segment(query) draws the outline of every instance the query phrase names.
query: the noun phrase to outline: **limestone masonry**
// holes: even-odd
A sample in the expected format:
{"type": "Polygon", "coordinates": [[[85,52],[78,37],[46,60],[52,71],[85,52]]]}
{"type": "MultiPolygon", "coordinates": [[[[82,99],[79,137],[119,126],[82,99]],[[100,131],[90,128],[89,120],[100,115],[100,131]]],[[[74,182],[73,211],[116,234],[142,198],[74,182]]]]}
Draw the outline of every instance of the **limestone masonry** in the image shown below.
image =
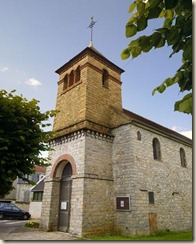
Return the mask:
{"type": "Polygon", "coordinates": [[[55,117],[53,129],[55,133],[51,145],[55,150],[50,152],[51,164],[47,169],[45,181],[41,220],[41,228],[47,230],[60,230],[79,236],[90,234],[108,233],[118,231],[125,235],[143,234],[153,232],[157,229],[182,230],[192,230],[192,141],[186,137],[122,108],[121,87],[122,82],[120,76],[124,71],[106,58],[92,46],[86,48],[56,71],[59,75],[56,109],[60,112],[55,117]]]}

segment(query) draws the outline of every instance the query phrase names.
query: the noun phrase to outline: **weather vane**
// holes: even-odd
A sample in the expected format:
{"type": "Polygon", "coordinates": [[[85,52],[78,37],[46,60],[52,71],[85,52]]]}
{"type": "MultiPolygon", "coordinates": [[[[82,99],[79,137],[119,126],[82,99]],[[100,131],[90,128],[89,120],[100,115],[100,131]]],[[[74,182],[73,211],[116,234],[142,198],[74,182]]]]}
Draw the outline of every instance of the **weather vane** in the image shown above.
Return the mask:
{"type": "Polygon", "coordinates": [[[92,15],[91,20],[91,22],[89,26],[87,27],[90,28],[91,28],[91,38],[90,45],[88,46],[93,46],[93,28],[95,24],[96,22],[98,22],[93,20],[94,17],[92,15]]]}

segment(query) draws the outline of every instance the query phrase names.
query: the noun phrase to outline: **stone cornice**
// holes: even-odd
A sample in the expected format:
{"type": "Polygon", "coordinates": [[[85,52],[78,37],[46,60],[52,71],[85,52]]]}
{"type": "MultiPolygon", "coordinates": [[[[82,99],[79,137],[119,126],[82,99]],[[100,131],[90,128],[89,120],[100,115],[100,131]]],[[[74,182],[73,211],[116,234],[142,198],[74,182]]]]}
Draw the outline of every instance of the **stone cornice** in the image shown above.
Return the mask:
{"type": "Polygon", "coordinates": [[[106,58],[93,48],[88,47],[86,48],[74,57],[61,67],[57,70],[55,72],[59,74],[60,74],[71,67],[75,64],[77,63],[86,56],[88,55],[95,58],[97,60],[105,65],[106,65],[119,74],[123,73],[125,71],[119,67],[106,58]]]}
{"type": "Polygon", "coordinates": [[[86,179],[100,180],[107,181],[113,181],[114,179],[108,176],[109,177],[105,176],[101,176],[96,174],[88,173],[84,173],[86,174],[81,174],[75,175],[71,177],[72,180],[81,178],[86,179]]]}
{"type": "Polygon", "coordinates": [[[96,132],[92,130],[87,129],[83,129],[74,132],[67,135],[61,136],[63,137],[56,138],[50,141],[50,146],[54,146],[70,142],[71,141],[73,141],[83,137],[89,137],[100,140],[112,143],[114,137],[109,135],[104,134],[99,132],[96,132]]]}

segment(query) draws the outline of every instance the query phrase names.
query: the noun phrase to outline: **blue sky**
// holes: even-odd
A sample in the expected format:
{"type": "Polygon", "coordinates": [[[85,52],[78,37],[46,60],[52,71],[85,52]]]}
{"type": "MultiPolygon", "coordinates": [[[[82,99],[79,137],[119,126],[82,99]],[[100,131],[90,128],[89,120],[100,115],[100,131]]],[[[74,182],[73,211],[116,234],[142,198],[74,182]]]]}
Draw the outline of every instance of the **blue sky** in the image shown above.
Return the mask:
{"type": "MultiPolygon", "coordinates": [[[[167,89],[163,94],[156,93],[153,97],[151,91],[165,79],[174,75],[181,63],[181,53],[170,58],[171,49],[167,46],[141,55],[135,59],[121,60],[120,55],[121,51],[128,45],[131,40],[125,37],[125,26],[130,16],[127,9],[133,0],[17,0],[0,0],[0,88],[9,91],[16,89],[17,93],[29,99],[35,98],[40,101],[40,106],[42,111],[50,110],[55,108],[58,76],[54,71],[57,69],[89,45],[90,39],[90,29],[87,28],[91,20],[92,15],[97,22],[94,27],[93,38],[94,47],[106,57],[121,68],[125,70],[121,77],[123,83],[122,88],[122,93],[123,107],[131,111],[171,129],[181,132],[189,132],[189,137],[192,130],[192,116],[182,113],[174,112],[174,103],[185,95],[180,93],[177,85],[167,89]]],[[[145,34],[151,34],[153,30],[160,26],[160,23],[155,20],[149,24],[150,31],[145,31],[145,34]]]]}

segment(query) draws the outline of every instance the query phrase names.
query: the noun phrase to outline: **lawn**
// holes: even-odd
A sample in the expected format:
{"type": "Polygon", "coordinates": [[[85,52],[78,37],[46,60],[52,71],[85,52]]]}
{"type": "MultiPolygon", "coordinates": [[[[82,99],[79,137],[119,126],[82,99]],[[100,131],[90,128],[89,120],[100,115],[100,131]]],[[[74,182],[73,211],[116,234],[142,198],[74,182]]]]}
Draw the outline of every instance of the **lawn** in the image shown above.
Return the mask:
{"type": "Polygon", "coordinates": [[[157,241],[155,240],[162,241],[168,241],[170,240],[175,241],[180,240],[182,241],[193,240],[192,234],[191,230],[190,232],[157,232],[156,234],[143,236],[133,236],[135,237],[127,236],[123,236],[115,234],[107,235],[101,235],[91,236],[86,239],[90,240],[94,240],[92,241],[98,240],[96,241],[103,240],[109,241],[120,240],[132,240],[151,241],[157,241]]]}

